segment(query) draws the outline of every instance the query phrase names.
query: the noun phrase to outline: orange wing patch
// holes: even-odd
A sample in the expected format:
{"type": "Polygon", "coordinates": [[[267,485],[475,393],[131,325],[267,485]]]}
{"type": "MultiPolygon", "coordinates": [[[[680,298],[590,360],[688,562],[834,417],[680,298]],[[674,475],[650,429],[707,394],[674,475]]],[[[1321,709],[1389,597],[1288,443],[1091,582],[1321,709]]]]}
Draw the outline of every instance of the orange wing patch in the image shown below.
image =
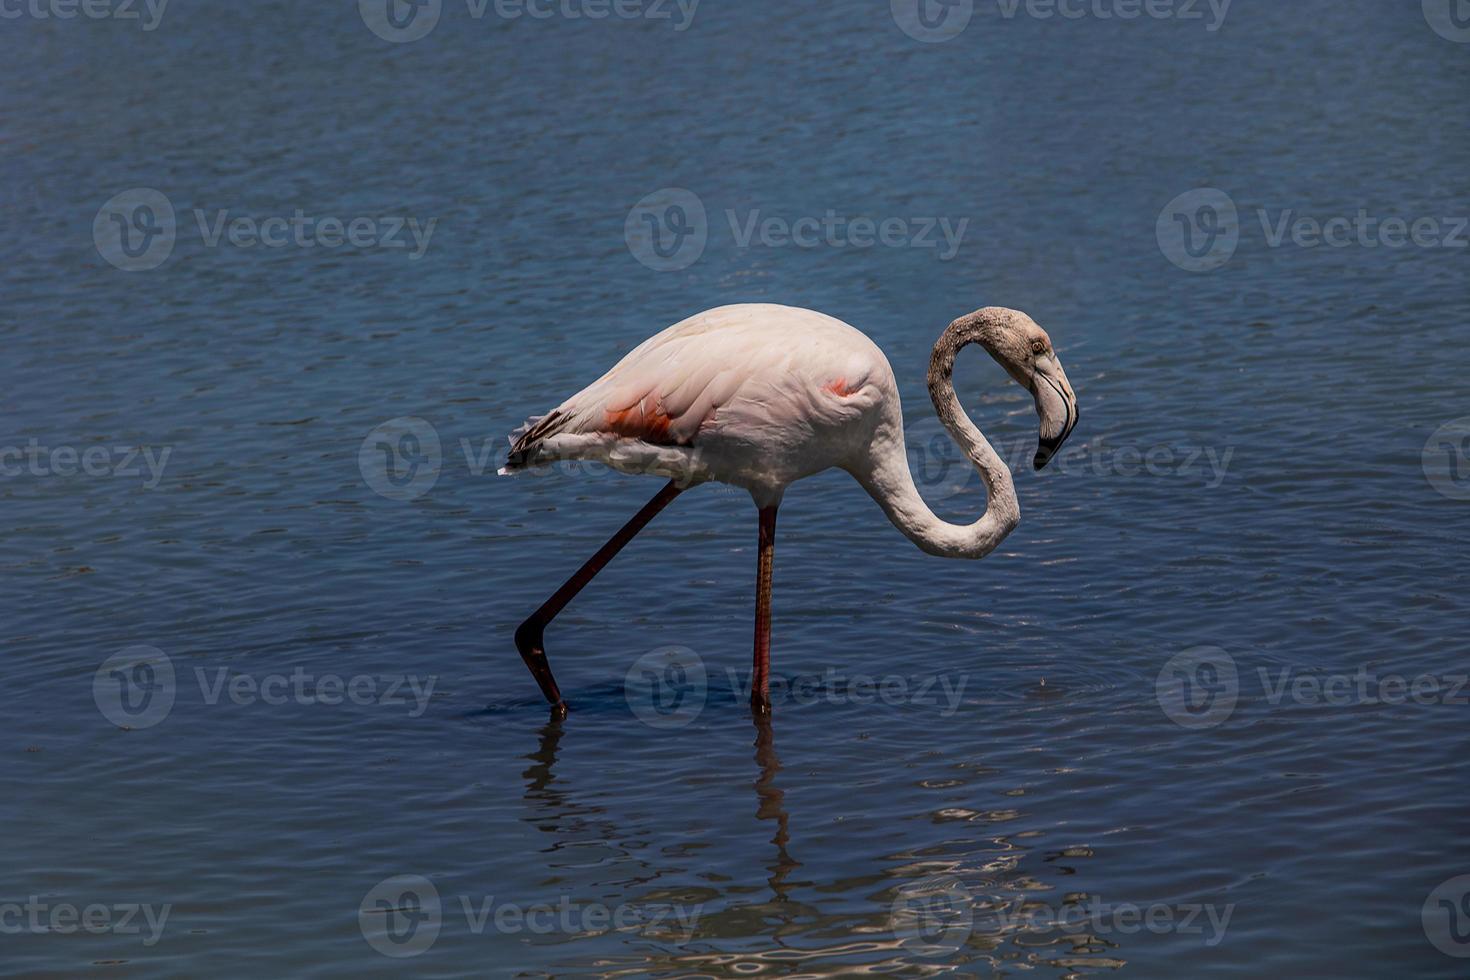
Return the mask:
{"type": "Polygon", "coordinates": [[[825,389],[840,397],[849,397],[856,392],[859,388],[849,388],[845,378],[840,377],[824,386],[825,389]]]}
{"type": "Polygon", "coordinates": [[[622,436],[639,439],[653,443],[671,443],[670,432],[672,421],[664,409],[656,393],[650,392],[640,401],[623,410],[605,412],[604,421],[608,430],[622,436]]]}

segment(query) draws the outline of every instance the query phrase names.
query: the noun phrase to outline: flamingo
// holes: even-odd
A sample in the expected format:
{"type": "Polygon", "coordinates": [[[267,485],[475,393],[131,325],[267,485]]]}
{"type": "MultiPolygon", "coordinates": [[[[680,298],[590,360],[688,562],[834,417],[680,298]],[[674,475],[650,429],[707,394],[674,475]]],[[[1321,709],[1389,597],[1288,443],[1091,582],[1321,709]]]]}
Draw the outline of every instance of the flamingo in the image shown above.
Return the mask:
{"type": "Polygon", "coordinates": [[[516,646],[557,718],[568,711],[545,654],[544,631],[554,618],[624,546],[679,494],[700,483],[716,481],[749,490],[758,509],[758,556],[751,706],[756,715],[768,715],[772,577],[777,509],[789,484],[833,467],[844,469],[873,497],[893,524],[923,551],[938,557],[980,559],[991,553],[1019,523],[1020,511],[1009,469],[961,407],[951,381],[956,354],[968,344],[979,344],[1033,397],[1041,428],[1034,466],[1044,468],[1078,423],[1077,399],[1046,332],[1023,312],[997,307],[980,309],[952,321],[933,347],[927,380],[931,400],[943,425],[979,471],[987,491],[987,510],[971,525],[948,524],[933,513],[918,493],[908,466],[900,399],[893,372],[882,350],[861,331],[833,317],[811,310],[771,304],[743,304],[711,308],[649,337],[591,385],[514,432],[503,476],[560,460],[597,460],[620,472],[664,476],[670,481],[514,632],[516,646]]]}

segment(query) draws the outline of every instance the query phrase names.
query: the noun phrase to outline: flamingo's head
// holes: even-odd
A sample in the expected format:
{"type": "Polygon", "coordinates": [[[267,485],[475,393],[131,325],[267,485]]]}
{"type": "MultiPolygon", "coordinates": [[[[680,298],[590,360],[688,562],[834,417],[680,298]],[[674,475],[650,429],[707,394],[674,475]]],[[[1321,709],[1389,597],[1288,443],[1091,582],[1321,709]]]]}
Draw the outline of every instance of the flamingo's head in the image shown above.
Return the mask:
{"type": "Polygon", "coordinates": [[[1036,469],[1041,469],[1051,460],[1072,432],[1080,417],[1075,393],[1062,367],[1048,333],[1023,312],[991,306],[956,320],[952,326],[986,348],[1014,380],[1032,394],[1039,419],[1039,443],[1033,462],[1036,469]]]}

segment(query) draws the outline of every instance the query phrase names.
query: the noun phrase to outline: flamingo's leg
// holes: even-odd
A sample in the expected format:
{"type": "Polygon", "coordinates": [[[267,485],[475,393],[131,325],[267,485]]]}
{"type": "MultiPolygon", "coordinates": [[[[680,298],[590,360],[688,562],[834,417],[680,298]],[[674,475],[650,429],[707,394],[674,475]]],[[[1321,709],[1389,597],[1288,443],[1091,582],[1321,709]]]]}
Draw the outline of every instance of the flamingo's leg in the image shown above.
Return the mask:
{"type": "Polygon", "coordinates": [[[759,547],[751,702],[752,710],[758,714],[770,714],[769,690],[769,668],[771,613],[771,595],[777,506],[768,506],[759,509],[759,547]]]}
{"type": "Polygon", "coordinates": [[[603,569],[620,550],[683,490],[672,480],[590,558],[539,608],[515,630],[515,642],[518,650],[557,716],[566,715],[566,706],[552,673],[544,649],[543,630],[565,606],[603,569]]]}

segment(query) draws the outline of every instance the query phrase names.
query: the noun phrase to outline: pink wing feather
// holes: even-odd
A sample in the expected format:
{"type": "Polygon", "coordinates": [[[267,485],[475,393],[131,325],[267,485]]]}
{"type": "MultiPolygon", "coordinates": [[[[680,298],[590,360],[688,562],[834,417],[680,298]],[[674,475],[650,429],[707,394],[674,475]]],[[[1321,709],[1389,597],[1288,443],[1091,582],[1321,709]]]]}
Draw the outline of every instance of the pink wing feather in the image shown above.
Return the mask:
{"type": "Polygon", "coordinates": [[[806,331],[769,312],[784,307],[736,306],[707,311],[660,332],[630,352],[601,378],[512,436],[511,468],[530,462],[539,444],[555,436],[600,434],[662,445],[692,446],[703,429],[729,421],[759,426],[806,424],[812,414],[841,414],[846,401],[866,384],[873,368],[871,341],[831,318],[821,318],[861,339],[863,350],[836,343],[828,330],[806,331]]]}

